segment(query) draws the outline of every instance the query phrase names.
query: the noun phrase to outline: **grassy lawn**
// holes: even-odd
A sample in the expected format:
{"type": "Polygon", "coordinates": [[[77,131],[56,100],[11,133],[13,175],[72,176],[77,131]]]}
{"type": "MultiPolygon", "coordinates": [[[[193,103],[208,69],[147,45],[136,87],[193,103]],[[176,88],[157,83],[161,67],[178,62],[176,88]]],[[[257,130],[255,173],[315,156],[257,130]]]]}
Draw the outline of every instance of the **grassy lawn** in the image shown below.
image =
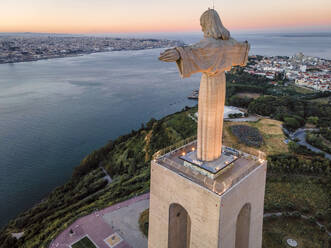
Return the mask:
{"type": "Polygon", "coordinates": [[[299,248],[328,248],[328,236],[326,232],[322,232],[319,227],[315,224],[303,219],[297,218],[292,218],[278,217],[276,218],[265,218],[263,226],[263,248],[286,248],[290,247],[286,244],[286,240],[290,238],[296,240],[299,248]]]}
{"type": "Polygon", "coordinates": [[[309,101],[314,102],[315,102],[323,104],[327,104],[330,100],[331,102],[331,97],[320,97],[322,98],[319,98],[315,99],[309,101]]]}
{"type": "Polygon", "coordinates": [[[237,96],[241,98],[248,97],[246,98],[251,98],[256,99],[262,94],[256,93],[242,92],[243,93],[238,93],[234,95],[237,96]]]}
{"type": "Polygon", "coordinates": [[[70,247],[74,248],[96,248],[96,247],[88,237],[84,237],[84,238],[75,243],[70,247]]]}
{"type": "Polygon", "coordinates": [[[314,216],[318,213],[326,215],[328,206],[327,202],[329,201],[329,193],[324,181],[322,180],[327,180],[313,177],[303,176],[296,176],[268,175],[267,179],[265,195],[265,212],[272,212],[288,210],[289,211],[297,210],[303,213],[314,216]]]}
{"type": "Polygon", "coordinates": [[[258,149],[251,147],[245,145],[238,142],[237,138],[231,132],[229,127],[233,125],[238,125],[239,123],[233,122],[225,122],[224,127],[223,140],[225,145],[253,154],[258,154],[259,149],[269,155],[288,152],[288,146],[283,142],[286,138],[282,131],[281,126],[282,122],[276,120],[270,119],[265,119],[263,118],[256,122],[250,122],[240,123],[240,124],[246,125],[258,128],[263,137],[264,142],[262,146],[258,149]]]}
{"type": "Polygon", "coordinates": [[[300,87],[295,85],[292,85],[287,87],[294,89],[297,93],[304,94],[308,94],[316,92],[312,89],[307,88],[303,87],[300,87]]]}

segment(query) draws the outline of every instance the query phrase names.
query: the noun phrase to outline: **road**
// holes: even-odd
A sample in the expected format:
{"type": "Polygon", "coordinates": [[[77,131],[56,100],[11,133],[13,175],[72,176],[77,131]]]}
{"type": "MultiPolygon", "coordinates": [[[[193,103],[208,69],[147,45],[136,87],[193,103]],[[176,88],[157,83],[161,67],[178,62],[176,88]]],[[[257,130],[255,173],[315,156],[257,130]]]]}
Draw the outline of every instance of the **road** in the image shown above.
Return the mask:
{"type": "Polygon", "coordinates": [[[331,160],[331,154],[329,154],[311,145],[306,142],[306,131],[313,131],[317,129],[302,129],[300,128],[292,134],[290,134],[290,136],[292,140],[296,139],[300,140],[297,143],[306,147],[311,150],[315,152],[323,152],[325,155],[325,157],[331,160]]]}

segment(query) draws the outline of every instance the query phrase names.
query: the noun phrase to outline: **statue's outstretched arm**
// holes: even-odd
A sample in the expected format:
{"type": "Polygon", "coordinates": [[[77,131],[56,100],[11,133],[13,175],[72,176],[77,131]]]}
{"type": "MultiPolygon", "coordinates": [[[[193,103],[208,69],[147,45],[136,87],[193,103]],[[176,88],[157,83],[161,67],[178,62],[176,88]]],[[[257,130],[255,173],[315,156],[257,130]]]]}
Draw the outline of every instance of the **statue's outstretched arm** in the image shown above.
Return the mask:
{"type": "Polygon", "coordinates": [[[179,60],[180,59],[180,55],[178,51],[174,48],[170,49],[168,49],[164,51],[164,52],[160,54],[159,60],[166,62],[175,62],[179,60]]]}

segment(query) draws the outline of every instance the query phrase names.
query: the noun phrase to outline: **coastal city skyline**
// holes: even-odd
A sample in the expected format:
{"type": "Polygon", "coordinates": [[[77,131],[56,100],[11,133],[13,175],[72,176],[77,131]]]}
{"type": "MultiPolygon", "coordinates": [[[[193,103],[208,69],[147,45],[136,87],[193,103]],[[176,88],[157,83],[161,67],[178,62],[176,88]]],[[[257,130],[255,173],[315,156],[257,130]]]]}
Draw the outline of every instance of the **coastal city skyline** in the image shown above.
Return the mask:
{"type": "Polygon", "coordinates": [[[232,31],[289,29],[308,30],[331,30],[331,18],[329,14],[331,9],[331,2],[327,0],[302,0],[288,1],[284,0],[276,1],[268,1],[254,0],[249,2],[249,9],[246,1],[238,0],[230,3],[223,1],[200,1],[193,4],[186,0],[179,2],[172,0],[166,2],[158,1],[144,0],[137,2],[123,2],[99,0],[95,1],[90,0],[80,1],[74,0],[66,1],[62,0],[58,1],[48,0],[15,1],[5,0],[1,2],[0,32],[39,32],[62,33],[108,33],[155,32],[198,31],[200,27],[199,20],[195,17],[200,15],[202,11],[214,5],[216,10],[220,13],[223,23],[232,31]],[[189,12],[186,6],[190,6],[189,12]]]}

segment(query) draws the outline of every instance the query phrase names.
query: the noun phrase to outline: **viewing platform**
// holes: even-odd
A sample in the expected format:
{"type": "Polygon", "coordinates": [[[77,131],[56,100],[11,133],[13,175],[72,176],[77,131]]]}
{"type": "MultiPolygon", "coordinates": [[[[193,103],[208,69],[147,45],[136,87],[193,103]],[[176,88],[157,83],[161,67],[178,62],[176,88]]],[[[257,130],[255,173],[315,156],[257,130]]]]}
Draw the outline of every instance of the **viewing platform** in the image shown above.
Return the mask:
{"type": "Polygon", "coordinates": [[[259,156],[255,156],[229,147],[223,146],[222,152],[222,156],[218,159],[210,162],[200,161],[196,158],[197,140],[192,141],[168,152],[164,151],[159,156],[154,159],[157,164],[175,172],[188,179],[210,190],[219,195],[221,195],[229,188],[230,188],[255,169],[265,163],[265,155],[261,152],[259,156]]]}
{"type": "Polygon", "coordinates": [[[222,155],[219,159],[209,162],[200,161],[196,159],[197,141],[191,138],[169,148],[160,151],[151,162],[151,178],[149,224],[149,248],[184,247],[188,243],[193,247],[233,247],[240,242],[248,243],[247,239],[252,241],[252,246],[239,246],[252,248],[261,247],[262,239],[263,211],[267,164],[262,152],[258,157],[224,146],[222,150],[222,155]],[[176,236],[179,232],[181,236],[176,236]]]}

